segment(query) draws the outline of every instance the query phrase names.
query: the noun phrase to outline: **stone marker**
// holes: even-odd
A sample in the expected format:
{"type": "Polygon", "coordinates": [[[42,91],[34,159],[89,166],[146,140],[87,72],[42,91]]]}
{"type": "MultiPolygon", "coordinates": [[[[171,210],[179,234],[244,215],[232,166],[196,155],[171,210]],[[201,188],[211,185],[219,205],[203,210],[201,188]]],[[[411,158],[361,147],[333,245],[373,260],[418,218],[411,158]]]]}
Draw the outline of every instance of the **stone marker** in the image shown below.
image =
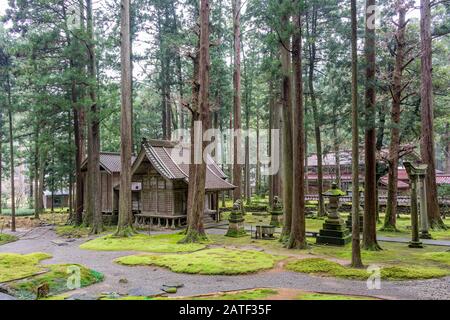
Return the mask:
{"type": "Polygon", "coordinates": [[[349,231],[344,222],[341,218],[338,211],[339,207],[339,200],[341,196],[345,195],[345,192],[339,189],[336,183],[332,183],[332,188],[322,195],[329,198],[328,213],[327,218],[319,235],[316,241],[317,244],[327,244],[341,246],[345,245],[351,241],[351,236],[349,231]]]}
{"type": "Polygon", "coordinates": [[[229,225],[228,230],[226,236],[229,237],[236,237],[234,238],[246,236],[244,225],[243,208],[242,202],[241,200],[237,200],[234,204],[232,213],[230,214],[229,221],[229,225]]]}
{"type": "Polygon", "coordinates": [[[283,206],[281,201],[279,197],[275,196],[273,199],[273,204],[271,209],[270,207],[271,221],[271,225],[276,227],[280,227],[282,225],[283,221],[283,206]]]}

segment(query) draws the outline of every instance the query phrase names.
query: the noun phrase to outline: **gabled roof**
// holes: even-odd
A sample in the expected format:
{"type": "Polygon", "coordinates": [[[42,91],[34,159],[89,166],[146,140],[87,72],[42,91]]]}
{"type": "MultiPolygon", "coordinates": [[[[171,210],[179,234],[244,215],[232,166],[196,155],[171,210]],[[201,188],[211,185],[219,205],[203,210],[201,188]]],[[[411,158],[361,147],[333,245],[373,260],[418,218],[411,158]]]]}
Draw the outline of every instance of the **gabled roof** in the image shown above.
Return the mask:
{"type": "MultiPolygon", "coordinates": [[[[121,158],[120,153],[106,152],[101,152],[100,155],[100,164],[104,169],[110,173],[120,173],[121,171],[121,158]]],[[[87,158],[83,161],[82,166],[83,169],[87,164],[87,158]]],[[[132,155],[132,161],[130,162],[134,163],[136,157],[132,155]]]]}
{"type": "MultiPolygon", "coordinates": [[[[139,155],[133,165],[133,173],[137,170],[144,158],[148,159],[158,173],[167,179],[172,180],[182,180],[188,183],[189,179],[189,169],[190,149],[176,146],[178,145],[172,142],[157,140],[144,140],[142,144],[142,149],[139,155]]],[[[210,156],[208,156],[207,163],[206,190],[212,191],[225,190],[231,190],[235,188],[235,186],[225,180],[226,176],[225,174],[210,156]]]]}

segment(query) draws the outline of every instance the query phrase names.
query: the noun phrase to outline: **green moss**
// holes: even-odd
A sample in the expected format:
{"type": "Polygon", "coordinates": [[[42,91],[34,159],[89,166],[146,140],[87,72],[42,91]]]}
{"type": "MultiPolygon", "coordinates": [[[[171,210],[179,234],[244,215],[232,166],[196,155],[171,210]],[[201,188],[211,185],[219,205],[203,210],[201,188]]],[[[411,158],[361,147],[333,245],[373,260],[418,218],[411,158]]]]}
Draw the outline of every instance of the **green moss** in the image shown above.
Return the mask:
{"type": "Polygon", "coordinates": [[[278,291],[271,289],[256,289],[252,290],[244,290],[235,292],[223,293],[208,295],[197,296],[187,297],[171,297],[153,296],[155,297],[147,296],[131,296],[111,297],[105,296],[100,298],[100,300],[261,300],[266,299],[271,296],[278,294],[278,291]]]}
{"type": "Polygon", "coordinates": [[[12,253],[0,253],[0,283],[10,281],[27,277],[46,270],[43,266],[39,265],[39,262],[42,260],[51,258],[51,255],[44,253],[35,253],[24,255],[12,253]]]}
{"type": "Polygon", "coordinates": [[[249,250],[233,250],[221,248],[209,249],[187,254],[155,255],[135,255],[119,258],[114,261],[124,265],[134,266],[139,265],[152,265],[169,268],[172,272],[193,274],[216,275],[230,275],[245,274],[273,268],[277,261],[284,259],[282,256],[276,256],[261,252],[249,250]]]}
{"type": "Polygon", "coordinates": [[[204,249],[207,245],[200,243],[180,244],[179,241],[185,237],[181,234],[166,234],[151,236],[139,234],[134,236],[125,238],[118,238],[111,236],[106,236],[89,241],[81,245],[80,248],[89,250],[108,251],[138,251],[162,253],[189,252],[204,249]]]}
{"type": "MultiPolygon", "coordinates": [[[[87,227],[77,226],[67,225],[63,225],[65,226],[57,226],[56,228],[56,232],[58,236],[66,238],[81,238],[88,237],[90,234],[91,228],[87,227]]],[[[104,233],[115,231],[116,227],[108,226],[104,226],[104,233]]]]}
{"type": "MultiPolygon", "coordinates": [[[[292,271],[304,273],[328,276],[350,279],[365,280],[371,275],[366,270],[360,269],[355,269],[343,266],[338,263],[319,258],[312,258],[310,259],[298,260],[290,262],[286,266],[287,269],[292,271]]],[[[437,268],[431,268],[416,266],[386,266],[381,268],[381,278],[385,280],[399,280],[426,279],[442,277],[450,274],[449,270],[444,270],[437,268]]]]}
{"type": "Polygon", "coordinates": [[[444,251],[446,252],[432,252],[424,253],[424,257],[431,260],[446,264],[450,266],[450,252],[448,251],[444,251]]]}
{"type": "Polygon", "coordinates": [[[343,295],[333,294],[311,293],[302,293],[296,297],[296,300],[337,300],[341,301],[350,300],[377,300],[377,299],[369,297],[357,296],[343,295]]]}
{"type": "Polygon", "coordinates": [[[102,273],[87,268],[81,265],[73,264],[56,264],[54,265],[48,265],[49,271],[45,273],[27,278],[23,280],[19,280],[8,284],[8,289],[17,297],[21,299],[36,299],[36,290],[40,285],[47,284],[49,285],[49,295],[52,296],[72,290],[68,286],[68,280],[71,275],[69,267],[77,266],[80,270],[80,284],[82,288],[102,281],[104,277],[102,273]]]}
{"type": "Polygon", "coordinates": [[[13,242],[18,240],[18,238],[12,235],[6,234],[0,234],[0,245],[2,245],[8,243],[13,242]]]}

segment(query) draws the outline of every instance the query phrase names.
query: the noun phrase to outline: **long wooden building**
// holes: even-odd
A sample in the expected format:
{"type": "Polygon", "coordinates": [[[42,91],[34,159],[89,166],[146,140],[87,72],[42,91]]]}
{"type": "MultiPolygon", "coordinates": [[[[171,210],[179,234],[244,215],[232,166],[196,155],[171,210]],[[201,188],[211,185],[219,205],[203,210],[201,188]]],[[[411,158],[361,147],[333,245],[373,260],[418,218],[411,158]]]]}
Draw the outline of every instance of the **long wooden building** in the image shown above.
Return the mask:
{"type": "MultiPolygon", "coordinates": [[[[138,223],[148,222],[172,227],[183,224],[187,216],[187,200],[189,176],[189,164],[185,161],[190,159],[190,150],[186,148],[178,148],[174,142],[154,140],[143,140],[142,148],[132,167],[133,184],[141,184],[142,188],[139,192],[139,212],[136,216],[138,223]]],[[[214,161],[212,157],[208,157],[207,164],[206,184],[205,213],[206,220],[219,218],[219,194],[223,191],[233,190],[235,186],[226,181],[226,175],[214,161]]]]}
{"type": "MultiPolygon", "coordinates": [[[[105,152],[100,152],[100,163],[101,181],[99,193],[101,201],[101,209],[104,214],[112,214],[116,212],[118,208],[118,192],[115,191],[120,184],[121,158],[119,153],[105,152]]],[[[87,191],[87,157],[82,164],[82,171],[84,174],[84,193],[88,192],[87,191]]],[[[84,208],[87,208],[87,197],[84,195],[84,208]]],[[[132,159],[133,163],[136,157],[133,157],[132,159]]]]}

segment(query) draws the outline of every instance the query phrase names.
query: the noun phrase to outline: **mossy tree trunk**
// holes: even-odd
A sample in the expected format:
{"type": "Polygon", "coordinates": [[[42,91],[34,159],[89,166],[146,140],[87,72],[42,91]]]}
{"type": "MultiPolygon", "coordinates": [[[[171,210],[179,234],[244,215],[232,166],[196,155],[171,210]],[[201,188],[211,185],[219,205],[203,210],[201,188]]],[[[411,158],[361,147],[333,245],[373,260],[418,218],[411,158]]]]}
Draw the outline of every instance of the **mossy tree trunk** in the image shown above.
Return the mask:
{"type": "Polygon", "coordinates": [[[351,0],[351,18],[352,34],[351,38],[352,48],[352,193],[353,197],[352,202],[352,256],[351,266],[355,268],[362,268],[363,265],[361,257],[360,238],[359,215],[359,139],[358,90],[358,64],[357,41],[357,13],[356,0],[351,0]]]}
{"type": "Polygon", "coordinates": [[[376,4],[376,0],[366,0],[366,18],[365,37],[366,79],[365,105],[366,115],[365,144],[365,190],[364,225],[363,242],[365,250],[377,250],[381,249],[378,244],[376,234],[377,210],[377,190],[376,167],[376,131],[375,126],[376,104],[376,42],[375,21],[372,20],[375,13],[374,9],[376,4]]]}
{"type": "Polygon", "coordinates": [[[421,155],[423,163],[428,165],[426,180],[427,207],[429,223],[431,228],[440,228],[447,229],[440,216],[440,210],[437,195],[437,191],[435,161],[435,152],[434,129],[433,122],[434,118],[433,109],[433,95],[432,72],[432,47],[431,24],[431,7],[430,0],[421,0],[421,17],[420,21],[421,47],[421,138],[421,155]]]}
{"type": "Polygon", "coordinates": [[[398,27],[395,38],[397,43],[396,58],[393,76],[392,88],[391,131],[391,135],[389,152],[388,195],[385,219],[383,229],[396,231],[397,204],[398,184],[398,171],[399,159],[400,137],[400,121],[402,94],[402,79],[405,49],[406,14],[406,9],[402,0],[397,4],[398,16],[398,27]]]}
{"type": "Polygon", "coordinates": [[[290,22],[290,12],[287,12],[290,8],[282,2],[282,9],[280,21],[282,28],[280,42],[280,51],[282,78],[281,87],[282,114],[283,120],[282,146],[283,162],[283,178],[282,176],[283,187],[284,223],[280,240],[284,242],[289,240],[291,229],[292,216],[293,174],[293,165],[292,122],[292,90],[291,63],[290,50],[291,46],[290,35],[288,30],[288,26],[290,22]]]}
{"type": "Polygon", "coordinates": [[[236,187],[233,192],[233,200],[236,201],[241,199],[242,195],[242,173],[241,146],[241,134],[240,136],[241,124],[241,31],[240,24],[241,4],[241,0],[233,0],[232,3],[234,39],[233,41],[234,45],[234,61],[233,84],[234,95],[233,98],[234,122],[234,127],[235,133],[234,142],[233,177],[233,183],[236,187]]]}
{"type": "Polygon", "coordinates": [[[103,232],[103,228],[102,213],[100,199],[101,176],[100,169],[100,116],[98,111],[96,87],[97,79],[94,32],[93,27],[93,15],[92,0],[86,0],[88,46],[87,47],[88,61],[88,72],[91,82],[89,86],[90,105],[89,112],[88,137],[88,202],[89,204],[88,209],[89,213],[85,223],[91,226],[91,234],[98,234],[103,232]]]}
{"type": "Polygon", "coordinates": [[[121,138],[121,167],[119,205],[119,213],[117,230],[115,236],[125,237],[134,234],[133,226],[132,199],[131,187],[132,183],[131,165],[132,151],[132,77],[131,54],[130,19],[130,0],[122,0],[121,3],[121,124],[120,128],[121,138]]]}
{"type": "Polygon", "coordinates": [[[206,238],[203,222],[203,218],[205,206],[206,163],[203,156],[208,143],[202,141],[203,133],[207,131],[210,127],[209,108],[209,71],[210,67],[209,44],[209,13],[210,9],[209,4],[209,0],[201,0],[200,5],[200,44],[198,70],[198,83],[199,87],[198,102],[198,111],[201,130],[201,137],[196,137],[191,143],[191,155],[196,151],[195,144],[201,142],[201,155],[197,155],[201,157],[201,163],[190,163],[190,173],[195,173],[194,176],[190,176],[189,181],[189,189],[188,193],[191,198],[188,207],[188,225],[186,235],[180,243],[187,243],[198,242],[206,238]]]}
{"type": "Polygon", "coordinates": [[[287,247],[290,249],[303,249],[307,247],[306,238],[305,203],[305,186],[304,181],[305,173],[304,160],[305,156],[304,143],[304,114],[303,93],[301,47],[302,49],[301,22],[301,11],[300,13],[299,2],[295,2],[294,10],[298,12],[293,18],[295,30],[292,39],[292,55],[294,78],[294,115],[293,119],[294,123],[293,128],[293,174],[296,178],[293,181],[293,191],[292,220],[290,238],[287,247]]]}
{"type": "Polygon", "coordinates": [[[308,80],[309,92],[314,121],[314,127],[316,147],[317,165],[317,172],[318,176],[317,180],[318,188],[318,197],[319,201],[318,206],[318,217],[326,216],[325,203],[323,195],[324,192],[323,187],[323,161],[321,129],[321,121],[317,103],[317,100],[314,83],[316,56],[316,42],[315,42],[317,30],[317,9],[315,4],[313,4],[311,14],[307,14],[307,26],[308,48],[309,59],[308,80]]]}

